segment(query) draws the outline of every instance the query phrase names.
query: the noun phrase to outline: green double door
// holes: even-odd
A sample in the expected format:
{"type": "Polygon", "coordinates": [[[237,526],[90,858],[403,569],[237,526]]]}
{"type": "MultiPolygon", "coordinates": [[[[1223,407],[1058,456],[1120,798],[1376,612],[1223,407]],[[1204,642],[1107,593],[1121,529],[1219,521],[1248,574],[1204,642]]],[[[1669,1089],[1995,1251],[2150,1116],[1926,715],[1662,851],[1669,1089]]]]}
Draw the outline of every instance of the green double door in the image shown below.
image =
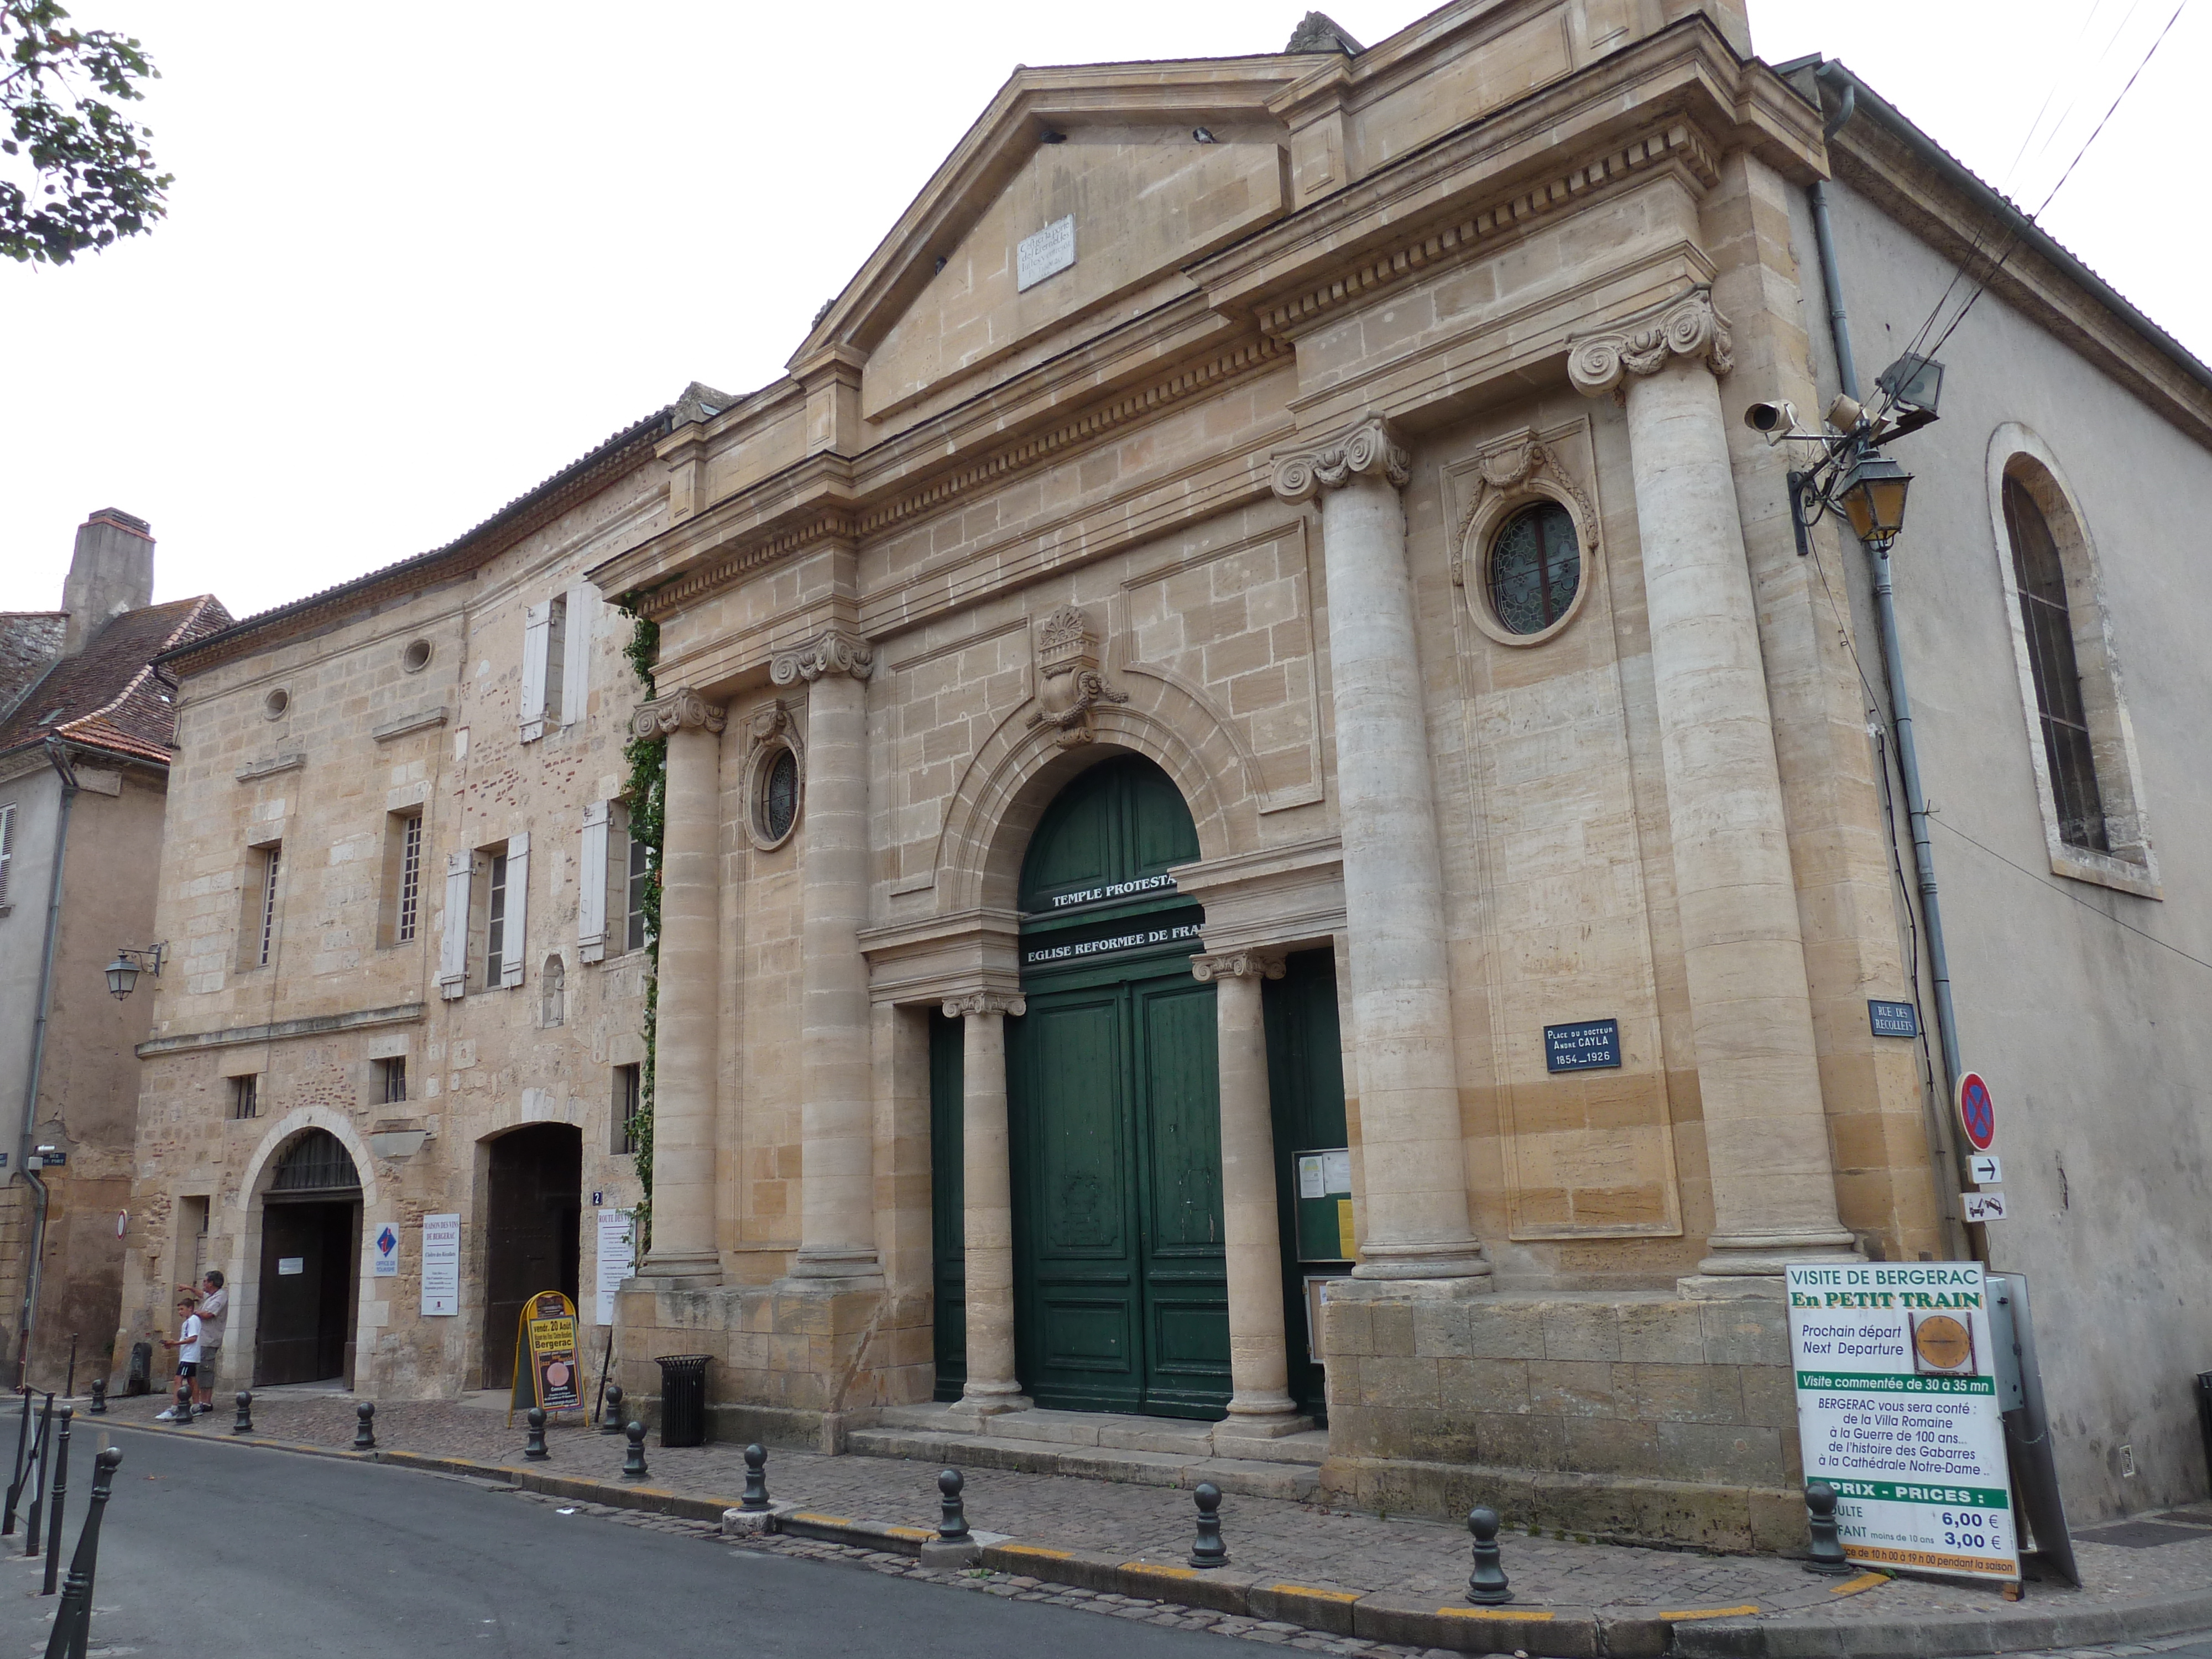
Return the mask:
{"type": "Polygon", "coordinates": [[[1223,1236],[1214,988],[1190,976],[1188,946],[1158,958],[1030,982],[1027,1018],[1008,1023],[1010,1133],[1014,1189],[1018,1360],[1023,1382],[1041,1407],[1218,1418],[1230,1396],[1228,1316],[1223,1236]]]}

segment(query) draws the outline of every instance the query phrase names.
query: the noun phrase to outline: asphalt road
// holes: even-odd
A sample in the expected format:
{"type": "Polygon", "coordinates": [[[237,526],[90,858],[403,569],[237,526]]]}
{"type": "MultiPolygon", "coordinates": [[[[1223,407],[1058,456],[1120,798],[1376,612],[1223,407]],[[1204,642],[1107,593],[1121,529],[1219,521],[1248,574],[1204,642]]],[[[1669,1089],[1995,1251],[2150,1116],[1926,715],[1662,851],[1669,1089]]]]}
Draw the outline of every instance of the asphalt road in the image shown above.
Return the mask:
{"type": "MultiPolygon", "coordinates": [[[[90,1651],[212,1659],[301,1659],[304,1655],[404,1659],[584,1652],[620,1659],[743,1654],[747,1658],[896,1652],[902,1659],[1048,1654],[1058,1659],[1240,1659],[1251,1647],[1229,1638],[981,1595],[839,1565],[734,1550],[717,1541],[657,1533],[418,1472],[120,1431],[112,1437],[125,1455],[102,1535],[90,1651]]],[[[57,1598],[38,1598],[38,1568],[21,1560],[21,1532],[0,1547],[0,1659],[42,1655],[57,1598]]],[[[75,1436],[67,1538],[73,1547],[90,1484],[94,1432],[75,1436]]]]}

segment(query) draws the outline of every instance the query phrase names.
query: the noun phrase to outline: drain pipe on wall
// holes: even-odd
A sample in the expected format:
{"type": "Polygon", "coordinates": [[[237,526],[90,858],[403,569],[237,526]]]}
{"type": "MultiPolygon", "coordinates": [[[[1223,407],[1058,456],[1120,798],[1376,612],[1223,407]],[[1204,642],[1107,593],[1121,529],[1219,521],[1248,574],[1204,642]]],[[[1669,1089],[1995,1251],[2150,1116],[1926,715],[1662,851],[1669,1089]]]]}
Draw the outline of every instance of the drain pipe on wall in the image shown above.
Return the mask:
{"type": "MultiPolygon", "coordinates": [[[[1928,823],[1928,808],[1917,763],[1911,699],[1898,624],[1890,554],[1862,544],[1869,558],[1899,772],[1907,809],[1915,873],[1927,944],[1938,1046],[1943,1067],[1945,1097],[1936,1115],[1943,1146],[1957,1165],[1959,1152],[1949,1129],[1949,1107],[1961,1069],[1948,956],[1928,823]]],[[[1841,391],[1856,401],[1860,396],[1825,183],[1816,179],[1808,191],[1841,391]]],[[[1855,113],[1858,87],[1839,64],[1824,62],[1815,71],[1815,80],[1838,93],[1838,108],[1823,125],[1824,143],[1831,140],[1855,113]]],[[[1966,1231],[1963,1223],[1947,1214],[1947,1221],[1966,1231]]]]}
{"type": "Polygon", "coordinates": [[[50,736],[45,745],[46,756],[61,780],[62,792],[54,843],[39,991],[17,1155],[18,1165],[33,1194],[34,1216],[27,1244],[25,1291],[19,1321],[17,1389],[25,1387],[41,1285],[45,1232],[51,1200],[50,1188],[31,1163],[46,1036],[49,1020],[63,889],[64,868],[70,815],[79,787],[64,745],[50,736]]]}

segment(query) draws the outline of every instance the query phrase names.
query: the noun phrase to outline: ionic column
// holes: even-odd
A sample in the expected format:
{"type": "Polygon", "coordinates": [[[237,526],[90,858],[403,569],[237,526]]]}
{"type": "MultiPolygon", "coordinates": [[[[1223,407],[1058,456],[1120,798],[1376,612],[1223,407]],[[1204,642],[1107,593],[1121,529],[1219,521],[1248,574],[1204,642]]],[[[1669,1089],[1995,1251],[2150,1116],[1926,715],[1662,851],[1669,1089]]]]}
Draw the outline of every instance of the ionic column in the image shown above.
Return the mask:
{"type": "Polygon", "coordinates": [[[882,1272],[874,1238],[871,1054],[866,969],[856,938],[866,921],[869,850],[864,684],[873,665],[867,642],[833,627],[805,648],[773,658],[770,676],[776,685],[809,683],[802,871],[802,1206],[800,1245],[791,1271],[795,1278],[849,1278],[882,1272]]]}
{"type": "Polygon", "coordinates": [[[1729,326],[1701,288],[1570,347],[1570,374],[1578,390],[1595,396],[1624,385],[1674,871],[1716,1224],[1701,1273],[1725,1276],[1777,1274],[1787,1260],[1852,1254],[1853,1238],[1839,1224],[1776,748],[1753,597],[1716,377],[1730,368],[1729,326]]]}
{"type": "Polygon", "coordinates": [[[966,1381],[957,1410],[986,1414],[1022,1409],[1030,1404],[1017,1377],[1010,1153],[1004,1019],[1025,1012],[1025,1000],[1018,994],[984,991],[944,1001],[943,1012],[963,1020],[963,1180],[966,1381]]]}
{"type": "Polygon", "coordinates": [[[1272,479],[1276,494],[1293,504],[1319,496],[1328,603],[1338,790],[1358,1076],[1366,1232],[1355,1275],[1367,1279],[1485,1277],[1491,1272],[1469,1226],[1450,1009],[1443,884],[1400,490],[1407,477],[1407,457],[1382,419],[1368,416],[1330,445],[1278,458],[1272,479]]]}
{"type": "Polygon", "coordinates": [[[724,711],[685,689],[643,706],[632,719],[635,735],[666,742],[654,1079],[651,1245],[640,1276],[652,1279],[713,1279],[720,1273],[715,1212],[716,1000],[720,960],[720,736],[725,726],[724,711]]]}
{"type": "Polygon", "coordinates": [[[1285,967],[1281,956],[1248,951],[1199,956],[1192,960],[1194,976],[1217,985],[1219,1130],[1232,1395],[1228,1407],[1230,1429],[1247,1432],[1285,1432],[1302,1423],[1290,1398],[1281,1249],[1261,988],[1263,979],[1281,979],[1285,967]]]}

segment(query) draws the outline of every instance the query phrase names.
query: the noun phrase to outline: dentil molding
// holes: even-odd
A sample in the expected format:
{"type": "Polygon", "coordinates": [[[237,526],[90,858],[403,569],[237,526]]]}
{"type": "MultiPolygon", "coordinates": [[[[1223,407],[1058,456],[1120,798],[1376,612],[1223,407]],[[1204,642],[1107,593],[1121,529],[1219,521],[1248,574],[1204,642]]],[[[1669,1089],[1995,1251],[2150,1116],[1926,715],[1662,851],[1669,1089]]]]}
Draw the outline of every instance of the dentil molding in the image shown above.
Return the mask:
{"type": "Polygon", "coordinates": [[[1402,489],[1410,477],[1409,455],[1388,421],[1380,416],[1368,416],[1323,446],[1277,456],[1273,464],[1272,483],[1275,495],[1295,506],[1314,498],[1322,490],[1342,488],[1356,477],[1372,475],[1383,478],[1394,488],[1402,489]]]}
{"type": "Polygon", "coordinates": [[[799,679],[811,683],[824,675],[848,675],[865,682],[872,672],[874,661],[872,644],[860,636],[836,627],[828,629],[809,644],[797,650],[776,653],[771,661],[770,678],[775,685],[788,685],[799,679]]]}
{"type": "Polygon", "coordinates": [[[1731,334],[1727,319],[1713,306],[1710,289],[1700,285],[1638,314],[1613,328],[1570,340],[1569,372],[1573,385],[1585,395],[1598,396],[1620,386],[1626,376],[1654,374],[1677,356],[1701,360],[1716,376],[1727,374],[1733,367],[1731,334]]]}

